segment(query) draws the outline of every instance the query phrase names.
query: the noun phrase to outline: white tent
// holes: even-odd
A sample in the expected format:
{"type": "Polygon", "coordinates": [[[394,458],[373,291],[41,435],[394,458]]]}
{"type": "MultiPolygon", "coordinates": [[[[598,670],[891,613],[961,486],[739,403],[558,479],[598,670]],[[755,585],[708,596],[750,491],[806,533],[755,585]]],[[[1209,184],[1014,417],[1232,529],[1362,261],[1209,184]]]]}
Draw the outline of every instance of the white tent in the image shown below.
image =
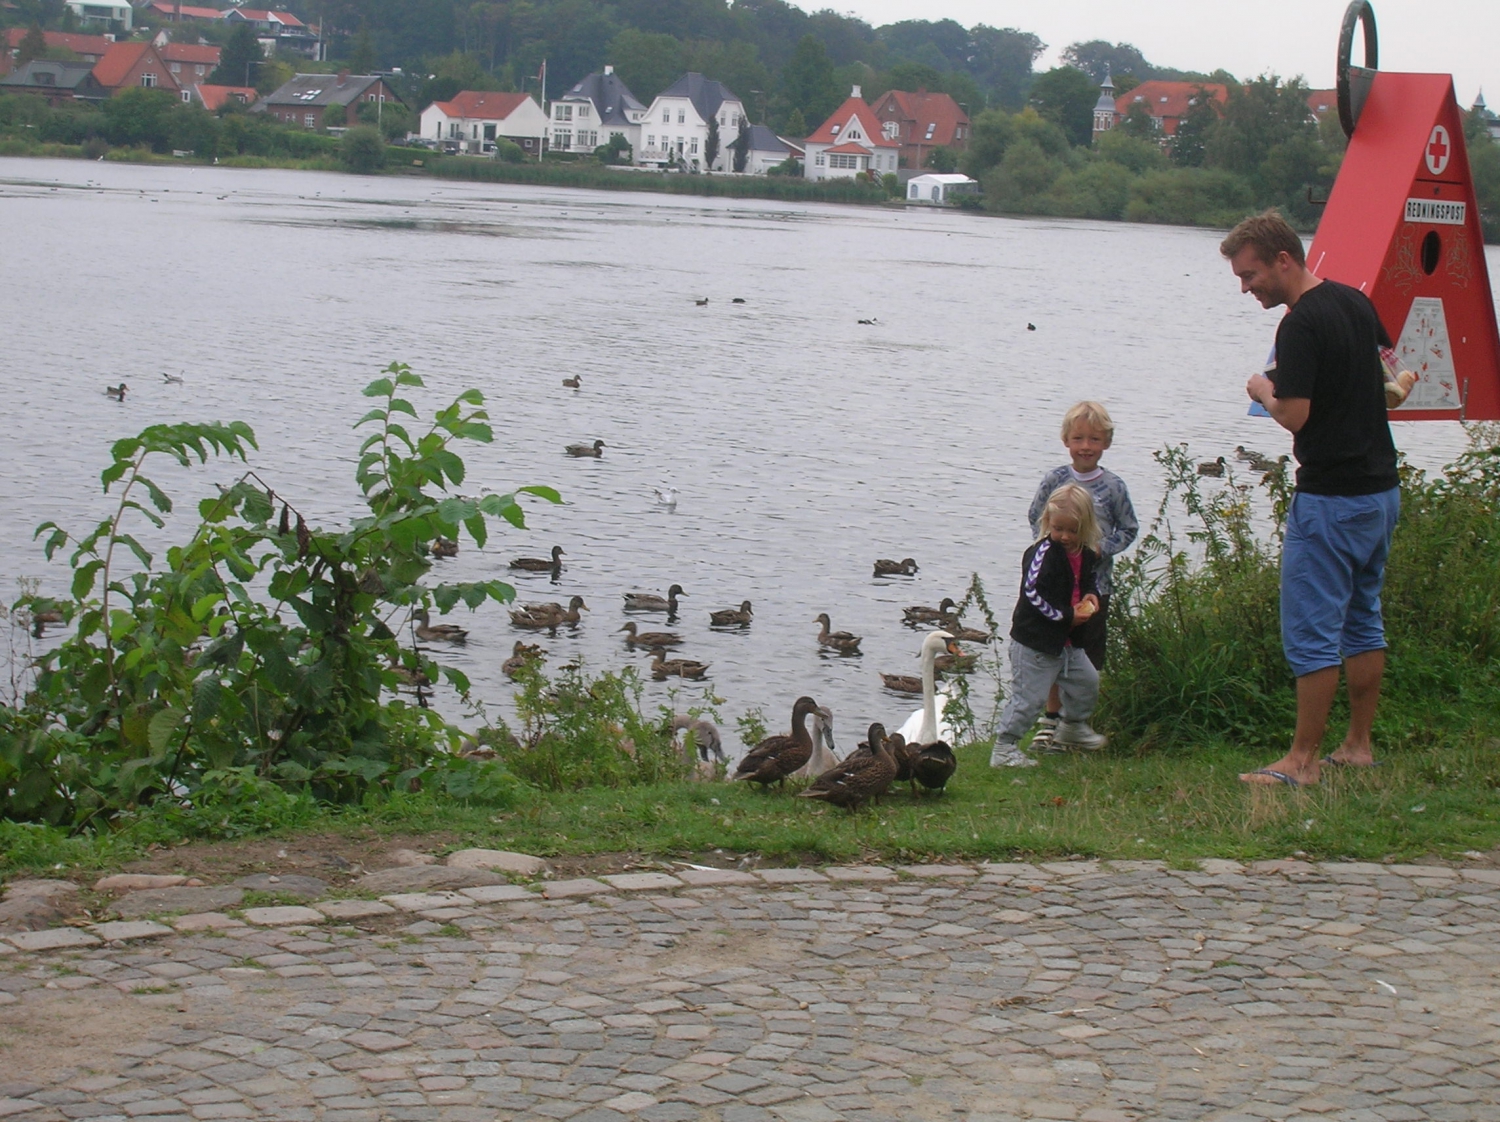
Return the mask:
{"type": "Polygon", "coordinates": [[[941,205],[951,201],[955,195],[973,193],[978,189],[977,181],[965,175],[953,173],[929,173],[911,178],[907,185],[907,201],[941,205]]]}

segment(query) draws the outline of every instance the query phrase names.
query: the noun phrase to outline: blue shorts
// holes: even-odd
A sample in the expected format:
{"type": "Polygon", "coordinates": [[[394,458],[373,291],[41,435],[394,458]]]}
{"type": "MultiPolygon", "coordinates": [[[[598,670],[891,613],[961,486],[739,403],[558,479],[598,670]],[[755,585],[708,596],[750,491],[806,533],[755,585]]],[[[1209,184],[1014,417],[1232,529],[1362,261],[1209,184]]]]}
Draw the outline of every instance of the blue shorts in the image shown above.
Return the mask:
{"type": "Polygon", "coordinates": [[[1335,496],[1295,493],[1285,528],[1281,574],[1281,614],[1283,646],[1288,661],[1297,678],[1341,663],[1342,659],[1386,647],[1380,601],[1385,566],[1399,511],[1399,487],[1382,493],[1358,496],[1335,496]]]}

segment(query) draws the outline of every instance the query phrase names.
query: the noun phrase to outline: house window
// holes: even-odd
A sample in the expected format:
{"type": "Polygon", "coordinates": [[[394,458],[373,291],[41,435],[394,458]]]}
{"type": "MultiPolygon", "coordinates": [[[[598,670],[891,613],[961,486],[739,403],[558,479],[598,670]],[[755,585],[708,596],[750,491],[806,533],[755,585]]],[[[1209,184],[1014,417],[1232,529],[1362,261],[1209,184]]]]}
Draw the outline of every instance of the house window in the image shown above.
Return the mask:
{"type": "Polygon", "coordinates": [[[449,139],[460,139],[460,134],[461,126],[456,122],[450,122],[449,127],[449,139]]]}
{"type": "Polygon", "coordinates": [[[140,79],[142,87],[149,88],[154,88],[157,84],[157,76],[151,72],[141,73],[140,79]]]}
{"type": "Polygon", "coordinates": [[[181,96],[184,103],[191,103],[191,92],[187,90],[181,90],[181,96]]]}
{"type": "Polygon", "coordinates": [[[588,105],[579,105],[578,108],[577,115],[579,119],[584,119],[590,117],[590,109],[588,105]]]}
{"type": "Polygon", "coordinates": [[[471,125],[471,139],[478,139],[479,129],[477,124],[471,125]]]}
{"type": "Polygon", "coordinates": [[[898,137],[900,129],[899,123],[895,121],[888,121],[883,126],[883,134],[886,139],[893,140],[898,137]]]}
{"type": "Polygon", "coordinates": [[[571,121],[573,113],[573,106],[566,104],[557,104],[554,108],[554,118],[558,121],[571,121]]]}
{"type": "Polygon", "coordinates": [[[553,141],[553,148],[566,149],[572,147],[572,134],[571,130],[554,130],[553,141]]]}
{"type": "Polygon", "coordinates": [[[663,113],[662,123],[671,123],[671,113],[670,108],[666,108],[663,113]]]}
{"type": "Polygon", "coordinates": [[[681,124],[685,123],[685,109],[678,109],[677,123],[681,124]]]}
{"type": "Polygon", "coordinates": [[[646,147],[649,149],[654,149],[656,145],[656,138],[654,134],[648,135],[646,147]]]}
{"type": "Polygon", "coordinates": [[[829,167],[843,169],[859,169],[861,157],[855,155],[839,154],[829,154],[829,167]]]}
{"type": "Polygon", "coordinates": [[[839,133],[841,126],[837,124],[834,124],[831,129],[832,135],[836,137],[839,133]]]}
{"type": "Polygon", "coordinates": [[[170,71],[174,74],[180,73],[180,63],[176,62],[173,62],[169,64],[170,71]]]}
{"type": "Polygon", "coordinates": [[[203,65],[195,65],[195,73],[200,77],[204,76],[206,72],[206,67],[203,65]]]}
{"type": "Polygon", "coordinates": [[[316,127],[317,123],[317,115],[313,113],[306,113],[304,117],[304,123],[305,127],[311,129],[316,127]]]}
{"type": "Polygon", "coordinates": [[[590,130],[586,133],[580,131],[579,136],[579,142],[581,146],[585,146],[591,148],[597,147],[597,131],[590,130]]]}
{"type": "Polygon", "coordinates": [[[690,154],[697,154],[698,150],[698,138],[695,136],[690,139],[689,148],[690,154]]]}
{"type": "Polygon", "coordinates": [[[933,140],[935,129],[935,122],[928,124],[924,139],[927,140],[933,140]]]}
{"type": "Polygon", "coordinates": [[[815,162],[817,166],[823,166],[825,163],[825,157],[823,153],[818,153],[815,162]]]}

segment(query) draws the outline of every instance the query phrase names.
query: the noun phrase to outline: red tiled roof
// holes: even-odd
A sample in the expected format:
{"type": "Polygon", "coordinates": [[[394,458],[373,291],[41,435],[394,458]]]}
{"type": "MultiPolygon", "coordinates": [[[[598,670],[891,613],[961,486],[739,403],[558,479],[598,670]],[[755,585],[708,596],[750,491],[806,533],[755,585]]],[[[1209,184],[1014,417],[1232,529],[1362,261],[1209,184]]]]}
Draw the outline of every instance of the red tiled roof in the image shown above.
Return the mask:
{"type": "Polygon", "coordinates": [[[221,48],[215,46],[169,42],[158,49],[161,57],[168,62],[211,65],[217,67],[221,56],[221,48]]]}
{"type": "Polygon", "coordinates": [[[886,139],[882,134],[880,124],[864,99],[851,96],[814,132],[805,139],[808,144],[837,142],[840,134],[846,132],[851,119],[857,119],[865,137],[873,147],[900,148],[899,141],[886,139]]]}
{"type": "Polygon", "coordinates": [[[901,117],[912,122],[907,143],[950,145],[955,141],[957,128],[970,122],[968,117],[952,97],[945,93],[933,93],[923,90],[912,92],[891,90],[882,96],[872,110],[879,119],[887,116],[882,106],[888,100],[894,103],[901,117]],[[932,126],[932,136],[927,136],[928,126],[932,126]]]}
{"type": "Polygon", "coordinates": [[[858,142],[851,141],[837,144],[827,149],[828,154],[870,155],[872,151],[870,147],[858,142]]]}
{"type": "Polygon", "coordinates": [[[113,89],[123,84],[130,72],[142,59],[147,52],[153,51],[152,44],[148,41],[113,43],[106,53],[93,68],[94,77],[106,88],[113,89]]]}
{"type": "Polygon", "coordinates": [[[1222,104],[1227,100],[1227,88],[1221,84],[1150,80],[1142,83],[1116,99],[1116,112],[1122,116],[1128,113],[1133,104],[1142,102],[1152,117],[1179,118],[1185,115],[1191,102],[1197,95],[1199,89],[1205,90],[1218,102],[1222,104]]]}
{"type": "Polygon", "coordinates": [[[1337,90],[1333,89],[1326,90],[1313,90],[1309,92],[1306,100],[1310,110],[1320,121],[1328,112],[1337,112],[1337,90]]]}
{"type": "Polygon", "coordinates": [[[442,112],[452,118],[505,120],[525,101],[529,99],[529,95],[522,93],[505,93],[486,91],[462,91],[448,101],[437,103],[442,112]]]}
{"type": "Polygon", "coordinates": [[[182,5],[178,7],[170,0],[155,0],[148,7],[151,11],[166,15],[176,16],[179,11],[182,18],[195,19],[220,19],[222,14],[219,9],[196,6],[182,5]]]}
{"type": "Polygon", "coordinates": [[[192,87],[199,100],[208,111],[215,112],[233,99],[241,100],[243,104],[249,105],[254,103],[258,96],[256,90],[250,87],[235,87],[200,83],[192,87]]]}
{"type": "MultiPolygon", "coordinates": [[[[85,35],[48,31],[44,31],[43,36],[47,47],[60,47],[81,55],[89,55],[102,56],[113,44],[102,36],[85,35]]],[[[7,39],[11,48],[18,48],[27,33],[27,28],[18,27],[5,30],[7,39]]]]}

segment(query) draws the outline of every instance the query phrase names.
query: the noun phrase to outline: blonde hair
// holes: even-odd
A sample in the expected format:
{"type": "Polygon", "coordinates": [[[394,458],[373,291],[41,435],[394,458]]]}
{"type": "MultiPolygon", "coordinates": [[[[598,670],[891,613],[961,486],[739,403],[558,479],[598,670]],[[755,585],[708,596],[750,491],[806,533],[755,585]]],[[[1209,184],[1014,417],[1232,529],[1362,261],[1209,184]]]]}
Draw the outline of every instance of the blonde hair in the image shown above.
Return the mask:
{"type": "Polygon", "coordinates": [[[1052,492],[1047,501],[1039,521],[1039,540],[1049,537],[1055,519],[1060,516],[1076,521],[1080,540],[1088,548],[1097,552],[1102,540],[1102,532],[1096,512],[1093,496],[1087,489],[1078,484],[1069,482],[1062,485],[1052,492]]]}
{"type": "Polygon", "coordinates": [[[1106,446],[1112,443],[1114,432],[1114,424],[1107,410],[1100,402],[1086,400],[1077,403],[1066,412],[1061,426],[1061,438],[1065,443],[1079,424],[1085,424],[1104,433],[1106,446]]]}

